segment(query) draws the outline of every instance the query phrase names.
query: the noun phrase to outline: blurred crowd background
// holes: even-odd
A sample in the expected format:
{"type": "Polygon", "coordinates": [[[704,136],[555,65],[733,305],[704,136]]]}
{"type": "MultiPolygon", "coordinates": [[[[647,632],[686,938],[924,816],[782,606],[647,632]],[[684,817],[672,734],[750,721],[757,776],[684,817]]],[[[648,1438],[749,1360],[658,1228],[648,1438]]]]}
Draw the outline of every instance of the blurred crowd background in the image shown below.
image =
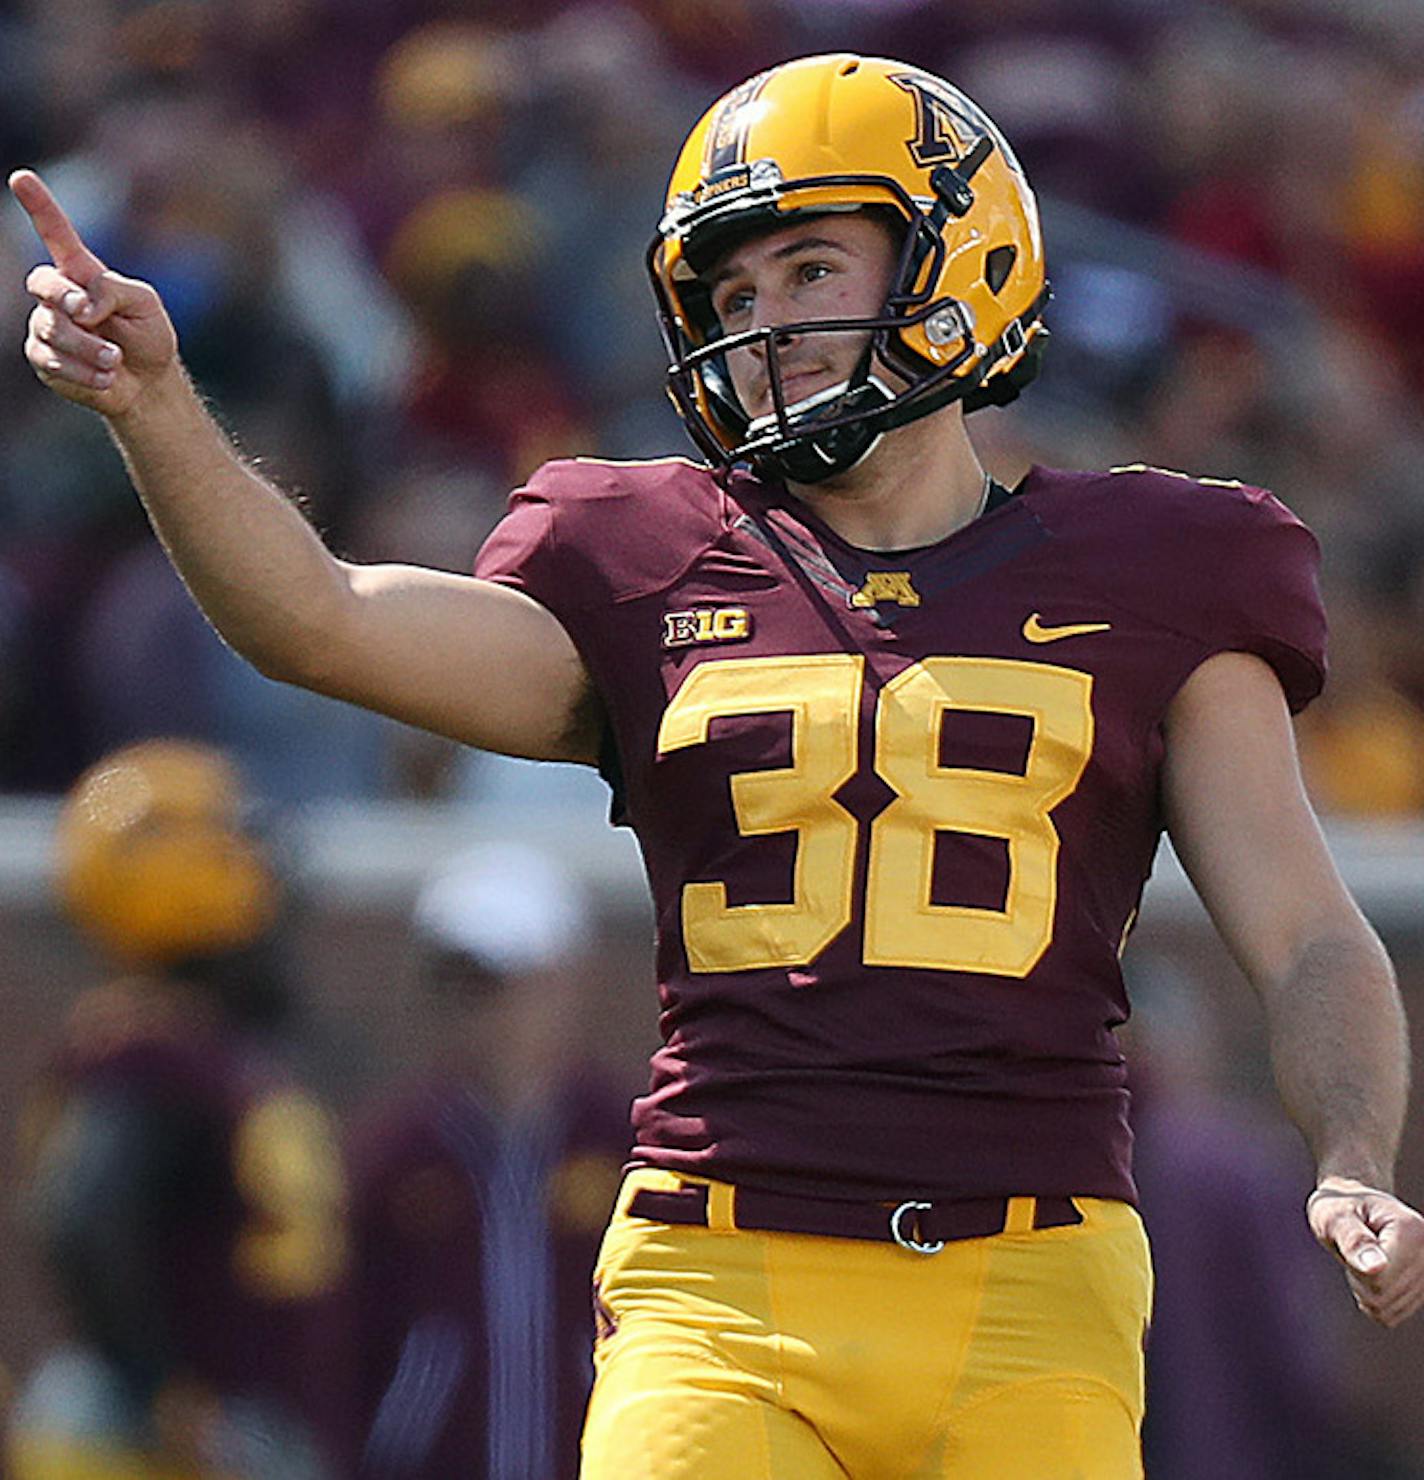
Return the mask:
{"type": "MultiPolygon", "coordinates": [[[[566,0],[0,0],[0,167],[38,166],[100,256],[159,287],[176,319],[188,365],[225,424],[346,556],[466,569],[514,485],[552,455],[654,456],[689,448],[662,390],[664,364],[643,264],[675,148],[724,87],[795,53],[843,48],[898,56],[948,75],[988,110],[1012,140],[1038,190],[1055,297],[1045,374],[1019,404],[971,423],[989,467],[1010,482],[1034,462],[1078,468],[1141,462],[1270,486],[1321,535],[1332,630],[1332,682],[1299,725],[1308,786],[1332,826],[1406,824],[1424,811],[1424,19],[1412,0],[566,0]]],[[[19,353],[28,303],[19,285],[40,251],[21,213],[3,202],[0,223],[0,795],[47,805],[112,747],[154,735],[197,738],[230,753],[268,804],[355,804],[320,888],[305,899],[295,955],[307,1017],[287,1030],[293,1056],[342,1117],[355,1121],[428,1039],[413,886],[374,898],[357,880],[363,811],[403,803],[533,829],[571,849],[570,817],[601,822],[602,787],[579,771],[532,775],[257,676],[212,636],[157,549],[101,425],[38,388],[19,353]]],[[[1298,1202],[1310,1172],[1273,1104],[1256,1026],[1232,969],[1197,921],[1151,924],[1133,963],[1144,1183],[1159,1260],[1159,1384],[1152,1438],[1160,1480],[1420,1476],[1419,1334],[1366,1329],[1327,1264],[1302,1244],[1298,1202]]],[[[10,1120],[64,1026],[78,984],[101,976],[53,905],[18,888],[0,906],[0,1007],[15,1030],[0,1051],[0,1120],[10,1120]]],[[[627,1098],[653,1028],[647,918],[620,883],[606,890],[579,974],[599,1021],[587,1038],[627,1098]]],[[[8,1204],[0,1225],[0,1402],[60,1329],[8,1204]]],[[[1424,1000],[1421,914],[1405,910],[1389,930],[1410,1001],[1424,1000]]],[[[1424,1149],[1410,1133],[1402,1189],[1418,1201],[1424,1149]]],[[[403,836],[435,862],[447,824],[403,836]]],[[[0,882],[17,842],[0,835],[0,882]]],[[[0,1181],[18,1164],[0,1147],[0,1181]]]]}
{"type": "MultiPolygon", "coordinates": [[[[1020,406],[975,420],[994,471],[1011,479],[1032,461],[1079,467],[1137,461],[1269,485],[1317,529],[1326,548],[1336,679],[1302,730],[1313,792],[1328,813],[1397,815],[1424,812],[1424,503],[1418,477],[1424,346],[1424,10],[1410,0],[1341,6],[1321,0],[1020,0],[951,4],[904,0],[0,0],[0,165],[38,165],[102,257],[160,287],[177,320],[189,366],[241,443],[304,501],[338,550],[358,559],[409,559],[464,570],[514,484],[552,454],[658,455],[687,446],[661,390],[663,364],[642,263],[676,144],[713,96],[752,71],[799,52],[843,47],[904,57],[948,75],[986,107],[1014,142],[1040,194],[1056,300],[1046,376],[1020,406]]],[[[230,658],[189,608],[152,543],[99,423],[39,392],[17,351],[27,302],[12,286],[0,303],[0,488],[0,791],[59,791],[104,748],[159,729],[233,745],[275,798],[429,796],[480,790],[479,767],[383,723],[260,680],[230,658]]],[[[16,286],[38,251],[14,206],[0,214],[0,277],[16,286]]]]}

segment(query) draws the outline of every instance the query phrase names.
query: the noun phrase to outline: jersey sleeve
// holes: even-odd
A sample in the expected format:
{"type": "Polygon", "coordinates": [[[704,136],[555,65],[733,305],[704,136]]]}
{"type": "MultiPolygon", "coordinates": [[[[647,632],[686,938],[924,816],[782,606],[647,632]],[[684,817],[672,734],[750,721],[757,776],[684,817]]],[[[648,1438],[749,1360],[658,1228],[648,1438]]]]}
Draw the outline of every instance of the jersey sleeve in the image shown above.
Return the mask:
{"type": "Polygon", "coordinates": [[[1298,712],[1320,693],[1326,676],[1326,621],[1319,585],[1320,550],[1313,534],[1275,497],[1262,489],[1242,488],[1225,541],[1225,557],[1219,570],[1204,568],[1201,579],[1219,586],[1209,611],[1208,637],[1216,649],[1252,652],[1269,663],[1278,675],[1292,712],[1298,712]]]}
{"type": "Polygon", "coordinates": [[[476,558],[475,575],[525,591],[569,625],[575,615],[605,612],[610,606],[654,594],[677,578],[722,532],[724,497],[709,470],[679,457],[640,463],[621,463],[590,459],[559,460],[545,465],[511,497],[508,513],[488,538],[476,558]]]}
{"type": "Polygon", "coordinates": [[[566,628],[572,628],[571,618],[580,601],[579,583],[570,579],[568,549],[556,539],[556,512],[561,491],[553,464],[537,470],[528,484],[511,494],[507,512],[487,538],[476,557],[474,575],[522,591],[550,610],[566,628]]]}
{"type": "Polygon", "coordinates": [[[1298,712],[1319,694],[1326,676],[1326,622],[1319,584],[1320,551],[1313,533],[1267,490],[1243,485],[1210,483],[1146,472],[1134,494],[1147,506],[1140,512],[1153,523],[1153,538],[1139,542],[1137,550],[1152,553],[1129,583],[1135,592],[1135,603],[1144,611],[1192,639],[1196,648],[1193,666],[1219,651],[1246,651],[1264,659],[1276,672],[1292,712],[1298,712]]]}

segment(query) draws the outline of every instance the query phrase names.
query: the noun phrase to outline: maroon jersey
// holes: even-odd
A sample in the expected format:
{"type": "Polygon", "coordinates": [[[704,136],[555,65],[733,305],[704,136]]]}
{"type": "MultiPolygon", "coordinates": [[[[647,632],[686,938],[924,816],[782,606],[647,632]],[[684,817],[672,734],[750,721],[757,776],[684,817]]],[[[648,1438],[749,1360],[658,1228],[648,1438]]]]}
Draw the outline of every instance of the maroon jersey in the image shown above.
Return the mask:
{"type": "Polygon", "coordinates": [[[438,1080],[405,1092],[370,1116],[357,1136],[352,1157],[354,1261],[349,1345],[359,1367],[349,1443],[351,1473],[375,1480],[470,1480],[519,1475],[555,1480],[577,1476],[580,1431],[592,1377],[593,1320],[588,1288],[599,1244],[615,1196],[627,1143],[626,1099],[590,1077],[571,1075],[569,1087],[543,1104],[539,1118],[497,1123],[459,1080],[438,1080]]]}
{"type": "Polygon", "coordinates": [[[88,994],[76,1005],[66,1037],[37,1101],[37,1156],[48,1209],[72,1209],[48,1240],[76,1333],[108,1357],[139,1394],[178,1377],[203,1384],[217,1396],[261,1405],[285,1423],[305,1418],[314,1431],[328,1427],[332,1403],[320,1342],[345,1261],[344,1182],[337,1143],[325,1111],[294,1084],[262,1038],[225,1021],[198,993],[174,984],[120,981],[88,994]]]}
{"type": "Polygon", "coordinates": [[[1256,652],[1275,668],[1293,709],[1310,701],[1322,683],[1324,633],[1313,536],[1265,491],[1138,469],[1106,474],[1032,470],[1016,494],[938,544],[906,552],[866,552],[848,545],[796,501],[742,473],[725,480],[676,458],[655,464],[553,463],[519,492],[479,557],[476,573],[521,588],[552,610],[576,642],[608,713],[626,790],[626,814],[642,845],[658,917],[662,1036],[647,1095],[634,1104],[635,1156],[650,1164],[733,1180],[845,1196],[1132,1195],[1123,1067],[1113,1031],[1128,1013],[1118,960],[1164,825],[1159,798],[1164,710],[1188,674],[1217,650],[1256,652]]]}

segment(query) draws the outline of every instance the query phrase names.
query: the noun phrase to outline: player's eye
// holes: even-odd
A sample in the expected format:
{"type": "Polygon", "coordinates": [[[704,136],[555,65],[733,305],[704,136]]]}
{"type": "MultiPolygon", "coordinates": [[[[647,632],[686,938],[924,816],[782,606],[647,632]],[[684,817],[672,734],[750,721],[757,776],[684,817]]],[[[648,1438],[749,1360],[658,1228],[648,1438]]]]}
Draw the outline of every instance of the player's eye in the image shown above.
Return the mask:
{"type": "Polygon", "coordinates": [[[831,265],[818,259],[801,263],[798,269],[798,280],[804,283],[809,283],[817,281],[829,275],[832,271],[831,265]]]}
{"type": "Polygon", "coordinates": [[[718,319],[724,324],[749,312],[754,299],[753,293],[747,289],[730,289],[718,295],[714,300],[714,306],[718,319]]]}

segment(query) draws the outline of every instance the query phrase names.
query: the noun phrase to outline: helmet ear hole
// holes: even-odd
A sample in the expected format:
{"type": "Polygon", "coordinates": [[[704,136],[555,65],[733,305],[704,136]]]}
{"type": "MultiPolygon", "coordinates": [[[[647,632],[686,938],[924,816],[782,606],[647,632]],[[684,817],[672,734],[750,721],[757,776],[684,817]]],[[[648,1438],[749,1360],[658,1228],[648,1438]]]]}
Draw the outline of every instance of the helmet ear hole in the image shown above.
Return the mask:
{"type": "Polygon", "coordinates": [[[987,255],[985,261],[985,278],[991,292],[996,295],[1001,291],[1011,272],[1018,255],[1017,248],[1012,245],[1004,245],[992,249],[987,255]]]}

